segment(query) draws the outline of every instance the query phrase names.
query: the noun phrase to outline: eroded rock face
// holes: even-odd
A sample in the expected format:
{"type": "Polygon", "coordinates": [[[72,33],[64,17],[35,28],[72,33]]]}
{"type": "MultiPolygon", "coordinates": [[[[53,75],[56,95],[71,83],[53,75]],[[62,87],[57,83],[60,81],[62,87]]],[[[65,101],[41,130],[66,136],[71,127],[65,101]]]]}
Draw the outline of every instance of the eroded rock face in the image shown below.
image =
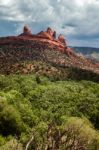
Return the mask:
{"type": "MultiPolygon", "coordinates": [[[[85,63],[87,69],[90,65],[90,70],[96,68],[96,73],[98,71],[97,69],[98,67],[99,69],[99,65],[98,63],[94,65],[88,60],[87,62],[87,59],[80,57],[73,51],[73,49],[67,46],[67,43],[63,35],[59,35],[58,39],[57,37],[56,39],[56,31],[55,31],[50,28],[49,27],[46,31],[42,31],[37,34],[32,34],[30,30],[27,26],[24,26],[23,31],[23,32],[21,35],[17,36],[1,37],[0,40],[0,48],[1,46],[0,55],[0,59],[1,69],[3,68],[2,72],[3,71],[4,71],[8,73],[11,71],[11,69],[10,67],[6,68],[5,66],[7,66],[8,62],[10,65],[13,61],[15,63],[19,62],[23,62],[24,60],[28,61],[35,60],[43,60],[54,63],[56,62],[56,64],[72,66],[72,65],[82,67],[83,69],[86,67],[83,67],[85,63]],[[4,46],[4,52],[2,48],[2,47],[4,46]],[[70,57],[70,61],[68,63],[68,61],[70,57]],[[5,50],[6,47],[6,52],[5,50]],[[55,51],[57,52],[54,52],[55,51]]],[[[23,70],[24,73],[28,73],[29,70],[34,68],[30,67],[32,66],[27,66],[27,70],[23,70]]],[[[17,66],[17,64],[13,70],[16,70],[16,68],[21,68],[21,66],[17,66]]]]}
{"type": "Polygon", "coordinates": [[[37,36],[38,37],[40,37],[42,39],[46,39],[53,40],[53,39],[46,31],[42,31],[38,33],[37,36]]]}
{"type": "Polygon", "coordinates": [[[24,26],[23,31],[24,32],[20,35],[32,35],[32,33],[30,29],[29,30],[28,26],[24,26]]]}
{"type": "Polygon", "coordinates": [[[54,31],[49,27],[47,29],[47,33],[51,36],[53,36],[54,31]]]}
{"type": "Polygon", "coordinates": [[[56,31],[54,31],[53,36],[55,40],[56,38],[56,31]]]}
{"type": "Polygon", "coordinates": [[[58,41],[62,43],[65,47],[67,46],[66,41],[63,35],[60,34],[58,38],[58,41]]]}
{"type": "Polygon", "coordinates": [[[56,31],[54,31],[50,28],[48,27],[46,31],[42,31],[40,32],[35,36],[42,38],[43,39],[47,39],[52,41],[56,39],[56,31]]]}
{"type": "Polygon", "coordinates": [[[27,26],[24,26],[23,33],[26,34],[32,34],[30,30],[27,26]]]}
{"type": "MultiPolygon", "coordinates": [[[[49,44],[49,48],[50,47],[53,49],[54,48],[62,52],[66,52],[67,50],[67,45],[65,39],[63,35],[59,35],[58,40],[56,37],[56,31],[52,30],[49,26],[46,31],[42,31],[37,34],[32,34],[31,30],[27,27],[29,26],[24,26],[23,29],[23,33],[18,36],[11,37],[5,38],[2,40],[0,40],[0,44],[10,44],[10,45],[14,43],[17,44],[21,42],[22,41],[27,41],[25,42],[31,41],[37,43],[42,42],[42,48],[43,46],[43,45],[48,44],[49,44]]],[[[35,45],[38,47],[38,44],[35,45]]]]}
{"type": "Polygon", "coordinates": [[[35,39],[33,38],[38,38],[38,40],[50,40],[50,44],[52,40],[52,44],[54,40],[58,46],[59,45],[61,47],[62,47],[66,48],[67,46],[64,36],[60,34],[57,40],[56,37],[56,31],[52,30],[49,26],[46,31],[42,31],[35,35],[33,35],[29,28],[26,26],[24,26],[23,31],[23,33],[18,36],[32,35],[31,36],[31,38],[35,39]]]}
{"type": "Polygon", "coordinates": [[[54,39],[56,39],[56,31],[54,31],[49,27],[48,27],[46,32],[54,39]]]}

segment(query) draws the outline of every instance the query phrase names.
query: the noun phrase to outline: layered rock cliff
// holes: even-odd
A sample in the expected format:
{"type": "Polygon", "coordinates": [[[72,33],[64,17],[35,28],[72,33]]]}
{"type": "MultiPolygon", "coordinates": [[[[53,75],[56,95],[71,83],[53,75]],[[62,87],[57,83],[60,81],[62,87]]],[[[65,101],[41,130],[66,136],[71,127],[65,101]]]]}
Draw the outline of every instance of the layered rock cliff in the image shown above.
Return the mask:
{"type": "Polygon", "coordinates": [[[20,43],[22,41],[32,41],[36,42],[35,41],[39,43],[40,42],[42,42],[42,46],[47,43],[47,45],[48,43],[50,47],[55,48],[60,51],[69,54],[67,55],[72,54],[74,53],[72,49],[68,48],[66,41],[63,35],[60,34],[57,39],[56,36],[56,31],[55,31],[48,27],[46,31],[42,31],[37,34],[32,34],[31,30],[26,26],[24,26],[23,31],[24,32],[17,36],[11,36],[3,38],[0,38],[0,45],[1,45],[5,44],[3,45],[10,44],[8,45],[13,44],[20,43]]]}

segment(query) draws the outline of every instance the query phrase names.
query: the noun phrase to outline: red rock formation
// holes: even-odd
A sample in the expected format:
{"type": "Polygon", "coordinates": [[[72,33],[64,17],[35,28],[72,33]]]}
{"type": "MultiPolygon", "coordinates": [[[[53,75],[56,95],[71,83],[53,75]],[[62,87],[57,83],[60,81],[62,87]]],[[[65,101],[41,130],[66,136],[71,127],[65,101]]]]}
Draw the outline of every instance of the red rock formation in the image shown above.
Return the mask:
{"type": "Polygon", "coordinates": [[[29,30],[28,26],[24,26],[23,31],[23,33],[19,36],[31,35],[32,35],[32,33],[30,29],[29,30]]]}
{"type": "Polygon", "coordinates": [[[58,39],[56,39],[56,31],[52,30],[51,28],[47,28],[47,30],[45,31],[41,31],[40,33],[36,34],[35,35],[31,33],[30,29],[26,26],[24,26],[23,31],[23,33],[18,36],[10,37],[2,38],[4,39],[0,40],[0,44],[11,44],[15,43],[16,44],[20,42],[21,41],[31,41],[31,42],[33,41],[37,43],[42,42],[42,45],[46,44],[46,43],[50,45],[48,46],[56,49],[62,52],[68,53],[71,54],[72,52],[72,50],[68,49],[67,46],[65,39],[63,35],[59,35],[58,39]]]}
{"type": "Polygon", "coordinates": [[[58,41],[62,43],[65,47],[67,46],[66,41],[63,35],[60,34],[58,38],[58,41]]]}
{"type": "MultiPolygon", "coordinates": [[[[54,31],[50,28],[47,29],[47,31],[41,31],[40,33],[33,35],[27,26],[26,25],[23,29],[23,33],[22,34],[18,36],[14,36],[4,37],[0,38],[0,44],[1,48],[0,53],[0,58],[1,70],[3,67],[4,62],[6,67],[6,64],[14,62],[21,62],[25,60],[31,61],[32,60],[38,60],[36,59],[44,60],[46,59],[47,61],[52,59],[52,62],[62,65],[69,66],[74,66],[85,69],[89,68],[90,70],[94,70],[94,68],[96,72],[99,72],[99,66],[98,62],[97,64],[90,63],[92,62],[88,60],[79,56],[77,56],[73,50],[67,46],[67,44],[63,35],[59,35],[58,39],[56,39],[56,32],[54,31]],[[2,48],[3,46],[5,47],[3,52],[2,48]],[[48,58],[47,55],[47,51],[48,52],[48,58]],[[50,57],[49,57],[51,54],[52,58],[50,57]],[[6,52],[5,50],[6,48],[6,52]],[[54,55],[54,59],[53,57],[54,55]],[[70,58],[70,62],[69,60],[70,58]]],[[[30,65],[26,68],[29,70],[30,69],[30,65]]],[[[7,70],[11,70],[10,68],[7,70]]],[[[23,71],[26,72],[26,70],[23,71]]],[[[6,71],[6,68],[5,69],[6,71]]]]}
{"type": "Polygon", "coordinates": [[[48,27],[46,32],[52,37],[54,38],[53,35],[54,35],[54,31],[49,27],[48,27]]]}
{"type": "Polygon", "coordinates": [[[42,31],[38,33],[37,36],[38,37],[43,38],[41,39],[46,39],[53,40],[52,36],[51,36],[45,31],[46,32],[42,31]]]}
{"type": "Polygon", "coordinates": [[[53,36],[55,40],[56,38],[56,31],[54,31],[53,36]]]}
{"type": "Polygon", "coordinates": [[[56,31],[53,30],[49,27],[48,27],[46,32],[50,35],[51,39],[52,37],[54,41],[56,38],[56,31]]]}
{"type": "Polygon", "coordinates": [[[52,41],[55,39],[56,39],[56,32],[52,30],[52,29],[48,27],[47,30],[48,31],[42,31],[37,34],[37,36],[43,39],[48,39],[52,41]]]}
{"type": "Polygon", "coordinates": [[[74,49],[72,49],[68,47],[67,47],[64,52],[66,52],[68,56],[72,55],[73,57],[75,55],[74,51],[72,50],[74,49]]]}

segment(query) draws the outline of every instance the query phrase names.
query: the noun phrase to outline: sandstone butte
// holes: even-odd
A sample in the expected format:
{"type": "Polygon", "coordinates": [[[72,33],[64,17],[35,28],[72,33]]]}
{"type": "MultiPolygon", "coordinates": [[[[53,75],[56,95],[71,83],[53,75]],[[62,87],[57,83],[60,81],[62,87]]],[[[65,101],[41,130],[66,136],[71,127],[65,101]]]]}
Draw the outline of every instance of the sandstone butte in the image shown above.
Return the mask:
{"type": "Polygon", "coordinates": [[[9,44],[9,45],[14,43],[18,43],[20,40],[20,42],[23,41],[33,41],[37,43],[37,42],[41,42],[42,44],[43,45],[47,43],[47,45],[48,43],[50,47],[54,48],[54,47],[58,50],[65,53],[74,55],[74,53],[72,49],[67,46],[67,43],[63,35],[60,34],[57,39],[56,36],[56,31],[52,30],[49,26],[46,31],[42,31],[36,34],[32,34],[31,30],[26,26],[24,26],[23,31],[24,32],[17,36],[12,36],[0,38],[0,45],[4,45],[9,44]]]}

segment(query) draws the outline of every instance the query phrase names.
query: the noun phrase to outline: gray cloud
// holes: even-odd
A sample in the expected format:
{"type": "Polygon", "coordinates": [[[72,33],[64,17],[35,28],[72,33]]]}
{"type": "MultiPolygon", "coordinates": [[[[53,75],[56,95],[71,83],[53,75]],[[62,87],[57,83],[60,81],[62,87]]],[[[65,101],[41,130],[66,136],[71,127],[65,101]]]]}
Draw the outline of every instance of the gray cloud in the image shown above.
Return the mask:
{"type": "MultiPolygon", "coordinates": [[[[14,26],[15,27],[11,29],[14,29],[16,28],[16,34],[20,33],[24,24],[28,24],[34,33],[39,32],[39,30],[43,30],[48,26],[49,26],[55,29],[58,33],[59,34],[60,33],[64,34],[69,41],[70,45],[77,45],[88,46],[86,45],[98,46],[99,40],[99,25],[98,27],[99,21],[99,0],[48,0],[21,0],[1,0],[0,7],[0,22],[6,22],[12,26],[14,26]]],[[[7,28],[7,25],[5,25],[5,28],[7,28]]],[[[13,33],[15,32],[12,30],[12,34],[13,33]]],[[[0,28],[2,29],[1,25],[0,28]]]]}

